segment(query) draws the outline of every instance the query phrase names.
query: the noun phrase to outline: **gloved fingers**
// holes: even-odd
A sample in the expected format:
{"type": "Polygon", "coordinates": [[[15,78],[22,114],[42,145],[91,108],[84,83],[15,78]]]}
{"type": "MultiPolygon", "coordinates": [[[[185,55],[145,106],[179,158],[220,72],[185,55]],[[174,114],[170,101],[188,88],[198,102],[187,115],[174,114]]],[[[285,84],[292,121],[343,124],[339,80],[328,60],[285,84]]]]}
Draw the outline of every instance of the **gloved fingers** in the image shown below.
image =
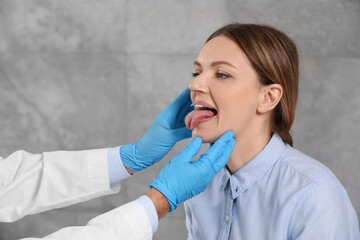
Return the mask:
{"type": "Polygon", "coordinates": [[[189,88],[186,88],[182,93],[177,96],[171,104],[172,105],[178,107],[178,109],[182,108],[182,107],[187,101],[191,100],[190,97],[190,92],[189,88]]]}
{"type": "Polygon", "coordinates": [[[186,127],[184,125],[184,127],[176,129],[173,129],[172,131],[173,141],[177,142],[184,139],[189,138],[192,136],[192,131],[186,127]]]}
{"type": "Polygon", "coordinates": [[[188,162],[190,162],[193,157],[199,152],[202,144],[202,139],[199,137],[197,137],[194,139],[189,143],[187,145],[179,154],[178,157],[179,157],[181,161],[188,162]]]}
{"type": "Polygon", "coordinates": [[[226,164],[227,163],[232,152],[234,148],[235,144],[235,139],[233,138],[231,139],[229,139],[225,146],[220,153],[220,156],[216,159],[213,162],[213,167],[216,172],[220,171],[226,164]]]}
{"type": "Polygon", "coordinates": [[[233,138],[233,133],[230,131],[228,131],[222,135],[218,140],[214,142],[206,153],[206,155],[217,155],[219,151],[223,148],[225,141],[226,143],[229,139],[233,138]]]}
{"type": "Polygon", "coordinates": [[[233,137],[233,133],[230,131],[228,131],[219,138],[211,147],[200,159],[205,158],[209,160],[209,161],[213,166],[215,171],[217,172],[223,167],[224,167],[227,162],[230,155],[233,150],[235,141],[233,137]]]}
{"type": "Polygon", "coordinates": [[[190,92],[189,88],[186,88],[183,92],[176,97],[166,108],[165,111],[168,115],[170,119],[175,119],[178,115],[178,114],[183,108],[187,107],[186,105],[190,106],[189,101],[191,102],[190,96],[190,92]]]}
{"type": "Polygon", "coordinates": [[[188,114],[189,113],[194,110],[194,106],[192,105],[192,101],[190,97],[189,98],[184,104],[183,104],[176,117],[176,120],[179,120],[181,124],[183,124],[185,127],[184,119],[185,121],[185,118],[188,114]]]}
{"type": "Polygon", "coordinates": [[[183,127],[185,127],[185,118],[187,115],[189,113],[194,110],[194,107],[192,106],[192,102],[190,98],[182,105],[182,107],[177,111],[179,112],[165,112],[165,119],[169,125],[171,129],[175,129],[183,127]]]}

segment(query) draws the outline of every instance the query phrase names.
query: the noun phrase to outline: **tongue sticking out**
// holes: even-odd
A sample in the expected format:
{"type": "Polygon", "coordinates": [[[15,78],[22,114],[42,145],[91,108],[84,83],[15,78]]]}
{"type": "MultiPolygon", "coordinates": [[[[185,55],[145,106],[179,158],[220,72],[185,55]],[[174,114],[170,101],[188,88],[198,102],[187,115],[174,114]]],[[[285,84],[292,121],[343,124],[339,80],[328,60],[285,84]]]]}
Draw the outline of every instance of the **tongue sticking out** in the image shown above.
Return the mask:
{"type": "Polygon", "coordinates": [[[188,114],[185,119],[185,124],[188,129],[192,130],[196,127],[201,123],[205,122],[211,119],[216,115],[214,111],[208,110],[194,110],[188,114]]]}

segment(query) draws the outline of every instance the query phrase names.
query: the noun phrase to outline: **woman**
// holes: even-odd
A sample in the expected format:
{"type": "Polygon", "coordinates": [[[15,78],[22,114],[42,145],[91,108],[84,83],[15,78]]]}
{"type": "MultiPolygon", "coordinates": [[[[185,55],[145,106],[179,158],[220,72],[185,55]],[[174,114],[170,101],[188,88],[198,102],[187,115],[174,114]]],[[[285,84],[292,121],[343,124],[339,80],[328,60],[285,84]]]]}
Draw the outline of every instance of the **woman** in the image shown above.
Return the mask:
{"type": "Polygon", "coordinates": [[[194,79],[189,86],[195,110],[188,115],[185,121],[188,128],[192,130],[193,137],[201,136],[205,142],[212,143],[229,129],[234,132],[235,146],[226,167],[217,174],[204,192],[185,203],[187,228],[189,239],[234,239],[238,240],[267,239],[275,240],[288,239],[359,239],[359,233],[357,216],[344,188],[331,171],[319,162],[293,148],[293,141],[289,132],[294,120],[298,91],[298,57],[296,47],[292,40],[283,33],[271,27],[251,24],[230,24],[216,31],[209,37],[194,63],[194,79]]]}

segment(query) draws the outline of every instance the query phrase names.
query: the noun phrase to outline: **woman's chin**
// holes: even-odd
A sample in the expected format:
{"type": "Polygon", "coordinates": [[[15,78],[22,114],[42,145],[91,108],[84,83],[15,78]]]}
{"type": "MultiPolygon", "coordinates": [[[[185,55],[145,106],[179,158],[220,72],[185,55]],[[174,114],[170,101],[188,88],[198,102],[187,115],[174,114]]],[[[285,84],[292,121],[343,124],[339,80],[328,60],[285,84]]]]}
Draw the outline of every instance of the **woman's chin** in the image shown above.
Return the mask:
{"type": "Polygon", "coordinates": [[[206,131],[202,131],[196,128],[192,131],[192,136],[193,138],[200,137],[202,138],[203,143],[214,143],[221,135],[214,133],[216,132],[206,131]]]}

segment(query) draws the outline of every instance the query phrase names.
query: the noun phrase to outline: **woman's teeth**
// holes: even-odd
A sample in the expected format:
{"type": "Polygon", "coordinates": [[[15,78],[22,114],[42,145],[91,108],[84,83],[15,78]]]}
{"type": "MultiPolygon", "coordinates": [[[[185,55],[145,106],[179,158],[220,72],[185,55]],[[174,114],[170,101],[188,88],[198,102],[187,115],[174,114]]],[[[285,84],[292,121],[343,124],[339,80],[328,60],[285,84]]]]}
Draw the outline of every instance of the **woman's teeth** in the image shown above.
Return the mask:
{"type": "Polygon", "coordinates": [[[217,110],[212,108],[206,107],[205,106],[200,104],[195,104],[197,105],[194,105],[195,110],[208,110],[212,111],[216,114],[217,114],[217,110]]]}

